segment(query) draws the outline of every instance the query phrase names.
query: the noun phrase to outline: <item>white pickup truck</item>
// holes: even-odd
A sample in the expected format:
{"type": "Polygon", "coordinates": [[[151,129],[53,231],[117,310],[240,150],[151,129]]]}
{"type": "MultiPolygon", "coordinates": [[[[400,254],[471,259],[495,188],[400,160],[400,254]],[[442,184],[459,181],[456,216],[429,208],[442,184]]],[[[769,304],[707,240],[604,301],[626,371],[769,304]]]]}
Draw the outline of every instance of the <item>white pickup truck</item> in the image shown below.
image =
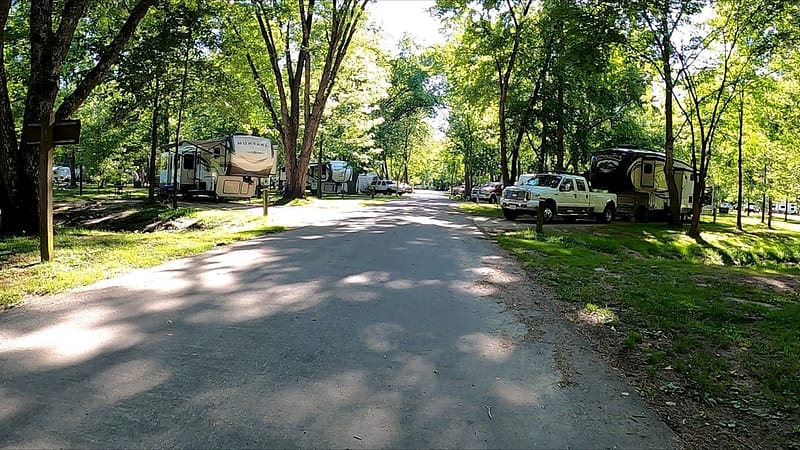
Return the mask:
{"type": "Polygon", "coordinates": [[[617,202],[617,195],[592,191],[586,179],[582,176],[554,173],[544,173],[535,176],[521,185],[509,186],[503,190],[500,203],[505,218],[509,220],[516,220],[518,216],[526,214],[536,216],[540,207],[543,208],[543,217],[545,222],[550,223],[557,215],[569,220],[573,220],[578,217],[594,219],[602,223],[607,223],[613,220],[617,202]]]}

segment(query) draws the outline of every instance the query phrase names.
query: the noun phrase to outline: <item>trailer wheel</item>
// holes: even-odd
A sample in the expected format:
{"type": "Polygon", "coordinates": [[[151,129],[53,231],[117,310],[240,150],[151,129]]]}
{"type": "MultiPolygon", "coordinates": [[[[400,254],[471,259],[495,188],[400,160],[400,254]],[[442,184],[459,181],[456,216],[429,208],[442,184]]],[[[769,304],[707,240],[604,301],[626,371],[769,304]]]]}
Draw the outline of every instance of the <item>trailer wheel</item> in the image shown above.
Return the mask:
{"type": "Polygon", "coordinates": [[[515,221],[518,217],[519,214],[518,211],[503,208],[502,211],[505,218],[510,221],[515,221]]]}

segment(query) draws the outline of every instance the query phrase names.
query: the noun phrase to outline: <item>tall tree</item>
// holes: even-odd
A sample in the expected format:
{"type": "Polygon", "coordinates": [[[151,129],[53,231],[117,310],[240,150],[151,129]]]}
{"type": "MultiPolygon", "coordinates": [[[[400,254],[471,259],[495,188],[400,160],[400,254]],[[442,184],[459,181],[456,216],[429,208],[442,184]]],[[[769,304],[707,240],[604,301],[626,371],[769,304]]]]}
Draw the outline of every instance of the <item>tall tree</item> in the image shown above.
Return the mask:
{"type": "Polygon", "coordinates": [[[499,132],[500,160],[500,167],[503,184],[510,184],[516,164],[509,164],[509,157],[515,162],[519,154],[510,155],[509,148],[508,112],[509,96],[525,33],[529,25],[533,0],[512,1],[484,0],[463,0],[457,1],[441,0],[437,3],[439,16],[453,15],[461,18],[461,22],[465,27],[465,36],[466,42],[476,46],[483,57],[488,59],[494,72],[495,92],[497,96],[497,124],[499,132]]]}
{"type": "MultiPolygon", "coordinates": [[[[94,63],[74,85],[74,90],[64,97],[57,110],[55,108],[64,74],[74,74],[77,69],[68,58],[81,19],[101,2],[86,0],[75,0],[58,3],[48,0],[31,0],[29,8],[29,47],[30,67],[24,104],[23,123],[39,122],[55,110],[56,120],[70,117],[86,99],[94,88],[100,84],[118,60],[119,56],[141,20],[156,0],[138,0],[123,22],[117,25],[116,34],[108,41],[88,50],[94,63]]],[[[37,233],[39,221],[39,189],[38,182],[39,162],[38,147],[28,145],[23,139],[19,141],[15,131],[16,122],[12,110],[5,72],[6,61],[3,55],[0,67],[0,112],[0,160],[4,161],[0,166],[0,208],[3,212],[2,231],[16,233],[37,233]]],[[[10,12],[23,14],[22,5],[3,0],[0,3],[0,24],[4,32],[10,12]]]]}
{"type": "Polygon", "coordinates": [[[434,107],[440,102],[435,92],[436,88],[430,74],[430,60],[421,54],[421,49],[408,38],[404,38],[400,44],[401,51],[398,56],[390,61],[391,77],[391,85],[388,90],[386,98],[381,102],[378,113],[383,120],[376,128],[375,133],[377,144],[383,149],[384,161],[393,156],[397,160],[399,168],[395,174],[396,178],[408,183],[408,167],[412,156],[411,152],[427,134],[430,127],[424,120],[434,116],[434,107]]]}
{"type": "Polygon", "coordinates": [[[673,103],[676,78],[677,74],[674,67],[676,55],[675,45],[673,39],[679,33],[679,29],[691,21],[692,16],[700,12],[704,5],[704,0],[633,0],[623,3],[627,8],[632,26],[628,41],[631,48],[659,74],[664,86],[664,148],[666,159],[664,171],[669,191],[671,213],[669,222],[674,225],[680,225],[680,199],[675,178],[674,161],[675,139],[673,103]]]}
{"type": "Polygon", "coordinates": [[[754,0],[750,1],[720,1],[715,4],[715,17],[708,23],[693,27],[697,32],[677,54],[679,63],[680,83],[686,96],[678,102],[691,134],[693,164],[696,176],[693,195],[692,218],[689,235],[699,237],[702,200],[712,159],[716,134],[728,105],[740,96],[741,86],[754,77],[755,67],[764,67],[764,60],[775,44],[775,33],[768,31],[781,13],[781,3],[770,0],[754,0]]]}
{"type": "Polygon", "coordinates": [[[279,133],[284,152],[287,178],[284,199],[302,198],[305,193],[305,179],[326,104],[334,88],[335,81],[363,15],[368,0],[298,0],[296,4],[286,0],[277,0],[269,4],[264,0],[253,0],[254,10],[260,35],[266,48],[274,86],[272,91],[264,81],[252,55],[248,54],[247,59],[265,106],[268,110],[279,133]],[[317,76],[316,85],[312,87],[311,76],[317,76]]]}

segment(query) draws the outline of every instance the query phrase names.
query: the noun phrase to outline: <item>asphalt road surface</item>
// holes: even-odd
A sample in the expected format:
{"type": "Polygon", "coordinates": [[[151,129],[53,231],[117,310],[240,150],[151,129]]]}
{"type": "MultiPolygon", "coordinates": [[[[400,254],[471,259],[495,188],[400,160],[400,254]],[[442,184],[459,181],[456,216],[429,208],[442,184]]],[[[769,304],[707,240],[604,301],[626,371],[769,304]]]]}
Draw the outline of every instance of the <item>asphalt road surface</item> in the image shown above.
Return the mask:
{"type": "Polygon", "coordinates": [[[0,447],[25,448],[193,447],[482,448],[664,448],[676,445],[675,435],[643,404],[634,391],[609,370],[554,308],[545,288],[537,287],[440,193],[419,193],[376,207],[321,213],[310,225],[181,260],[60,295],[34,300],[0,315],[0,447]]]}

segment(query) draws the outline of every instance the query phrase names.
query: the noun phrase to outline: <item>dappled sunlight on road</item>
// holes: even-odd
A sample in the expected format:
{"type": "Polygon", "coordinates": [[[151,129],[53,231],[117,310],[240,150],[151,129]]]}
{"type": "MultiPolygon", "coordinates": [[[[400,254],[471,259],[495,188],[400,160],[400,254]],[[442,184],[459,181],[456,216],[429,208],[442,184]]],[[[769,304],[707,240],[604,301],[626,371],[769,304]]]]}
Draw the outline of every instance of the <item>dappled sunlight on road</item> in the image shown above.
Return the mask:
{"type": "Polygon", "coordinates": [[[462,352],[472,354],[494,362],[502,362],[508,360],[511,356],[515,347],[511,340],[503,336],[492,336],[485,333],[475,333],[461,337],[458,346],[458,350],[462,352]]]}
{"type": "Polygon", "coordinates": [[[119,402],[147,392],[168,381],[173,374],[171,370],[167,369],[157,361],[150,359],[134,359],[112,366],[102,371],[87,382],[97,393],[93,398],[96,407],[101,407],[105,404],[112,402],[119,402]]]}
{"type": "Polygon", "coordinates": [[[497,397],[503,400],[509,404],[533,406],[540,402],[540,395],[541,389],[537,389],[528,383],[525,384],[502,379],[496,380],[493,387],[493,391],[497,397]]]}
{"type": "Polygon", "coordinates": [[[142,311],[146,313],[152,313],[165,312],[182,309],[189,304],[189,300],[181,298],[166,298],[162,299],[158,299],[152,300],[142,307],[142,311]]]}
{"type": "Polygon", "coordinates": [[[397,339],[405,329],[401,326],[396,324],[386,323],[378,323],[370,325],[362,331],[360,337],[368,349],[374,352],[383,354],[396,348],[397,339]]]}
{"type": "Polygon", "coordinates": [[[339,281],[339,285],[370,285],[374,283],[384,283],[390,280],[390,274],[387,272],[377,272],[371,271],[369,272],[365,272],[348,276],[339,281]]]}
{"type": "Polygon", "coordinates": [[[301,445],[312,446],[316,443],[323,442],[331,443],[335,447],[353,446],[371,448],[391,446],[400,431],[400,420],[396,406],[402,402],[402,393],[376,389],[369,380],[368,374],[361,370],[351,370],[315,381],[305,382],[280,390],[265,400],[265,404],[269,405],[272,414],[266,414],[264,420],[266,424],[293,432],[301,445]]]}
{"type": "Polygon", "coordinates": [[[134,324],[124,323],[115,323],[109,319],[115,314],[111,308],[97,307],[76,311],[60,318],[57,324],[43,327],[30,333],[18,334],[8,329],[0,330],[0,357],[11,358],[14,353],[27,353],[27,357],[21,361],[16,369],[31,370],[38,368],[48,368],[63,367],[81,363],[111,351],[118,350],[134,346],[142,341],[144,337],[134,324]],[[119,336],[125,336],[125,341],[120,340],[119,336]]]}
{"type": "MultiPolygon", "coordinates": [[[[563,405],[569,393],[555,386],[561,377],[553,365],[553,344],[524,345],[522,338],[529,331],[504,304],[499,283],[520,281],[520,276],[500,267],[493,248],[447,200],[433,197],[425,202],[402,198],[369,209],[360,207],[293,219],[296,229],[232,245],[26,305],[0,315],[0,443],[0,447],[208,447],[453,448],[545,446],[558,447],[616,444],[621,441],[576,440],[566,431],[532,441],[533,427],[565,430],[596,405],[590,400],[578,410],[561,409],[559,414],[542,414],[540,404],[563,405]]],[[[275,219],[290,219],[288,212],[275,212],[275,219]]]]}
{"type": "Polygon", "coordinates": [[[0,421],[8,420],[25,408],[25,401],[22,399],[11,394],[10,390],[0,387],[0,421]]]}

